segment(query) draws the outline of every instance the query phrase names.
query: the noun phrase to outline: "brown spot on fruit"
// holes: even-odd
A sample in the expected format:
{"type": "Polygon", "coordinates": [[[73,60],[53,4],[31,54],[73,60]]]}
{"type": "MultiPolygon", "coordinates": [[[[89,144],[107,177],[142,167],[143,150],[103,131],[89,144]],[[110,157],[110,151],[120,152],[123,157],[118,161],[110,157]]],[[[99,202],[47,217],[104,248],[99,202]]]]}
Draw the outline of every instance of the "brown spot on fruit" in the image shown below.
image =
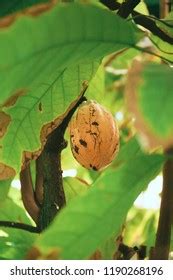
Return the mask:
{"type": "Polygon", "coordinates": [[[78,148],[75,144],[74,149],[77,154],[79,154],[79,146],[78,148]]]}
{"type": "Polygon", "coordinates": [[[94,121],[93,123],[92,121],[92,125],[99,126],[98,122],[94,121]]]}
{"type": "Polygon", "coordinates": [[[79,141],[81,145],[85,147],[86,149],[87,145],[87,142],[84,140],[80,139],[79,141]]]}
{"type": "Polygon", "coordinates": [[[91,168],[95,171],[97,171],[97,168],[94,166],[91,168]]]}

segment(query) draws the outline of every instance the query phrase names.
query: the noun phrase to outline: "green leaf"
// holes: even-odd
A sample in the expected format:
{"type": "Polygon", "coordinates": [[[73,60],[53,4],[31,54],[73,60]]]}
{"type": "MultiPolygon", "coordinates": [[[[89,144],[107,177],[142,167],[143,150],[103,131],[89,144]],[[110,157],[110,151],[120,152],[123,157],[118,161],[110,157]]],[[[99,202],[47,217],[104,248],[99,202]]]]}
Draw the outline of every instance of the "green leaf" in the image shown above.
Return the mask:
{"type": "Polygon", "coordinates": [[[105,70],[103,65],[101,64],[99,68],[94,77],[89,85],[89,87],[87,91],[87,98],[90,99],[95,100],[99,103],[102,103],[105,98],[105,70]]]}
{"type": "Polygon", "coordinates": [[[7,196],[10,188],[11,182],[12,180],[10,179],[6,180],[1,181],[0,179],[0,204],[7,196]]]}
{"type": "Polygon", "coordinates": [[[23,231],[19,229],[9,229],[8,232],[8,237],[0,237],[0,247],[2,246],[3,251],[0,251],[0,257],[3,258],[12,260],[18,260],[25,259],[27,254],[27,253],[33,244],[35,240],[37,235],[32,233],[23,231]]]}
{"type": "Polygon", "coordinates": [[[134,157],[138,155],[142,155],[142,152],[136,136],[135,136],[131,138],[126,144],[122,145],[118,154],[111,165],[111,167],[115,167],[120,164],[124,163],[126,161],[133,160],[134,157]]]}
{"type": "Polygon", "coordinates": [[[0,202],[0,220],[5,220],[10,221],[21,222],[26,223],[24,222],[31,224],[31,221],[26,214],[25,210],[17,205],[11,198],[8,198],[2,202],[0,202]]]}
{"type": "Polygon", "coordinates": [[[72,199],[76,197],[85,193],[89,188],[89,186],[83,181],[78,178],[72,177],[67,177],[63,179],[63,184],[66,197],[67,204],[71,199],[72,199]]]}
{"type": "MultiPolygon", "coordinates": [[[[37,234],[33,234],[19,229],[14,229],[5,227],[1,227],[2,230],[8,235],[6,236],[0,236],[0,247],[2,244],[2,251],[0,251],[0,256],[1,258],[14,259],[23,259],[27,253],[27,252],[32,245],[35,240],[37,234]]],[[[20,222],[24,223],[31,224],[31,220],[28,218],[24,209],[20,207],[9,198],[8,197],[5,201],[0,203],[0,220],[20,222]]]]}
{"type": "Polygon", "coordinates": [[[76,98],[80,91],[80,89],[84,80],[90,80],[98,67],[98,63],[91,63],[83,65],[71,67],[67,69],[56,73],[57,76],[55,80],[55,73],[53,78],[54,82],[51,84],[48,80],[35,90],[21,96],[15,106],[5,110],[11,116],[12,120],[9,126],[6,134],[1,141],[3,147],[0,149],[1,157],[4,163],[14,167],[18,172],[20,169],[21,160],[23,151],[34,151],[40,149],[40,133],[42,126],[46,123],[51,121],[64,113],[72,101],[76,98]]]}
{"type": "Polygon", "coordinates": [[[55,247],[59,250],[61,259],[84,259],[88,257],[104,242],[114,234],[116,237],[129,209],[139,194],[156,175],[160,171],[164,158],[158,155],[144,155],[133,158],[133,164],[131,164],[131,160],[118,168],[116,171],[109,171],[99,177],[91,189],[87,192],[85,196],[79,197],[73,200],[59,215],[52,224],[43,234],[38,240],[37,245],[44,250],[48,250],[55,247]]]}
{"type": "Polygon", "coordinates": [[[172,90],[173,86],[173,69],[164,64],[160,65],[156,64],[148,64],[143,68],[141,75],[141,81],[137,89],[139,97],[139,106],[144,118],[148,123],[156,135],[160,136],[163,138],[165,138],[172,135],[173,129],[173,112],[172,108],[173,100],[173,94],[172,90]]]}
{"type": "Polygon", "coordinates": [[[83,62],[96,60],[101,58],[107,54],[121,49],[125,47],[134,47],[142,35],[141,31],[138,31],[132,23],[127,22],[116,15],[109,11],[98,8],[94,6],[73,4],[65,5],[60,4],[46,13],[44,13],[36,18],[32,17],[24,16],[19,17],[9,28],[0,28],[0,67],[1,103],[17,91],[23,89],[36,92],[38,87],[42,87],[43,91],[43,84],[47,83],[51,84],[58,76],[58,70],[64,70],[67,66],[83,62]],[[19,42],[22,37],[23,43],[19,42]],[[56,30],[55,26],[59,27],[56,30]]]}
{"type": "Polygon", "coordinates": [[[134,49],[130,48],[132,49],[128,49],[122,53],[116,56],[116,58],[114,59],[112,64],[111,65],[116,69],[127,69],[129,68],[131,64],[133,59],[138,55],[141,53],[138,50],[134,49]]]}

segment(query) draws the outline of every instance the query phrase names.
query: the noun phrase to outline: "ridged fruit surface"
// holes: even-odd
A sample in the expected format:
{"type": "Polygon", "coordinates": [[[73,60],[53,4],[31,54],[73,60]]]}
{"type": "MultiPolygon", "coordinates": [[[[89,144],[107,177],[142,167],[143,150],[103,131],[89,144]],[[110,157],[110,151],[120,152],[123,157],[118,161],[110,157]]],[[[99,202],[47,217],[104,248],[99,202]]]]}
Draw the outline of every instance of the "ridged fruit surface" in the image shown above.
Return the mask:
{"type": "Polygon", "coordinates": [[[110,112],[109,112],[102,106],[95,101],[84,101],[79,107],[77,111],[70,121],[69,125],[70,135],[71,149],[74,156],[77,161],[84,167],[88,169],[98,170],[102,169],[111,163],[119,149],[119,132],[115,120],[110,112]]]}

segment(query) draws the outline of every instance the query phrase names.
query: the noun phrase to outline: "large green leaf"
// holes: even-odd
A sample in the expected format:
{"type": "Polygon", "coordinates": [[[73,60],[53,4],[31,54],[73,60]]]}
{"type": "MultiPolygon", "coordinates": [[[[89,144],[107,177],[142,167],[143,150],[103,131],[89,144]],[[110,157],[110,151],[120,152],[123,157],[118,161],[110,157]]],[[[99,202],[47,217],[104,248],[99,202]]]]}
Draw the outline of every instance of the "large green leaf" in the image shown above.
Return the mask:
{"type": "Polygon", "coordinates": [[[21,160],[22,152],[37,150],[40,146],[40,131],[43,124],[62,114],[74,99],[78,96],[81,86],[83,80],[90,80],[94,74],[96,67],[93,67],[93,61],[100,58],[109,53],[127,47],[133,47],[141,37],[141,32],[137,31],[131,23],[129,23],[108,11],[93,6],[73,4],[71,5],[58,5],[52,10],[37,17],[38,18],[23,16],[19,17],[10,27],[0,29],[0,89],[1,95],[0,102],[2,106],[9,97],[20,95],[17,103],[11,108],[6,110],[12,119],[6,135],[2,141],[1,155],[3,162],[19,170],[21,160]]]}
{"type": "Polygon", "coordinates": [[[114,167],[119,165],[125,162],[131,160],[129,159],[133,160],[134,157],[138,155],[142,155],[142,152],[136,136],[135,136],[131,138],[126,144],[122,145],[118,154],[111,165],[111,167],[114,167]]]}
{"type": "Polygon", "coordinates": [[[160,65],[156,64],[148,64],[143,68],[141,75],[141,82],[137,89],[139,97],[139,105],[144,118],[152,128],[155,133],[160,136],[164,138],[170,136],[173,132],[173,112],[172,108],[173,100],[173,94],[172,90],[173,86],[173,69],[164,64],[160,65]]]}
{"type": "Polygon", "coordinates": [[[163,157],[158,155],[142,155],[133,159],[133,164],[131,164],[132,160],[128,161],[114,171],[108,171],[95,182],[92,189],[89,190],[86,195],[72,200],[69,204],[59,215],[52,224],[37,241],[37,246],[44,250],[55,248],[59,249],[60,258],[65,259],[84,259],[88,257],[105,241],[114,234],[116,237],[129,209],[138,195],[146,186],[149,182],[159,171],[163,162],[163,157]]]}
{"type": "Polygon", "coordinates": [[[6,198],[9,191],[9,190],[11,183],[11,179],[6,179],[8,180],[0,180],[0,204],[2,200],[3,202],[5,198],[6,198]]]}
{"type": "Polygon", "coordinates": [[[5,111],[11,116],[12,120],[8,128],[8,130],[2,141],[3,146],[0,152],[1,152],[2,161],[8,165],[13,166],[16,170],[20,170],[20,166],[22,154],[23,151],[33,151],[39,149],[40,145],[40,132],[43,125],[47,122],[49,122],[65,112],[70,104],[77,96],[80,91],[83,80],[90,80],[98,67],[98,63],[90,63],[67,68],[67,69],[56,72],[57,77],[55,77],[55,73],[52,79],[55,82],[51,83],[49,81],[50,77],[47,77],[47,80],[34,91],[31,92],[20,97],[17,103],[5,111]]]}
{"type": "Polygon", "coordinates": [[[75,197],[79,195],[83,195],[89,188],[89,186],[83,181],[78,178],[72,177],[67,177],[63,179],[63,183],[66,199],[66,200],[68,204],[70,200],[75,198],[75,197]]]}
{"type": "Polygon", "coordinates": [[[137,31],[132,23],[127,22],[111,12],[106,10],[100,9],[94,6],[73,4],[67,5],[58,5],[53,9],[35,18],[26,16],[21,16],[9,28],[0,28],[0,73],[1,95],[1,102],[6,99],[20,89],[32,90],[36,91],[38,87],[46,83],[51,84],[58,75],[57,70],[64,70],[67,66],[78,63],[82,61],[92,61],[101,58],[107,54],[125,47],[134,47],[142,35],[140,31],[137,31]]]}

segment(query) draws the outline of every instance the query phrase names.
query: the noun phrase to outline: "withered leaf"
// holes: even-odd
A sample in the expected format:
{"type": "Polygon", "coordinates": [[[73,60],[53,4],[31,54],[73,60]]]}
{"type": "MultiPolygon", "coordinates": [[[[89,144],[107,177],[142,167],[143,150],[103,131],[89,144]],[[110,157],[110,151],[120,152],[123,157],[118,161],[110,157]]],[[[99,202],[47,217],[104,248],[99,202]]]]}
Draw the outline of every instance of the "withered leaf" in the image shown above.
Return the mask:
{"type": "Polygon", "coordinates": [[[24,95],[27,91],[27,89],[19,89],[18,91],[13,94],[3,103],[1,107],[9,107],[14,105],[17,101],[19,97],[24,95]]]}
{"type": "Polygon", "coordinates": [[[2,163],[0,163],[0,180],[5,180],[7,179],[15,176],[15,170],[12,168],[2,163]]]}
{"type": "Polygon", "coordinates": [[[1,139],[6,132],[8,126],[11,120],[10,116],[5,113],[1,111],[0,112],[0,137],[1,139]]]}

